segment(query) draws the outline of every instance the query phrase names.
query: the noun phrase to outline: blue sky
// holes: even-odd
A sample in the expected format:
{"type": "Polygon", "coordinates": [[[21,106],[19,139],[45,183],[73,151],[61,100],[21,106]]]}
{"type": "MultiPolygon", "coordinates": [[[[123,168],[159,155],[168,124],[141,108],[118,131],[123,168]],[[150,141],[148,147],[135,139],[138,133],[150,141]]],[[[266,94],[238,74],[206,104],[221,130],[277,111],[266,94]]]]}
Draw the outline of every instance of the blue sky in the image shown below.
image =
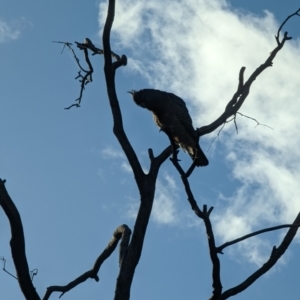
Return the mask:
{"type": "MultiPolygon", "coordinates": [[[[94,82],[88,85],[79,109],[63,110],[78,98],[79,84],[74,80],[78,70],[67,49],[61,54],[62,46],[51,41],[83,42],[86,36],[101,48],[101,32],[107,4],[96,1],[89,4],[76,1],[0,1],[1,95],[0,129],[2,138],[0,149],[0,177],[7,180],[7,188],[22,216],[26,240],[26,250],[30,268],[40,270],[34,282],[39,294],[43,297],[47,286],[66,284],[90,268],[99,254],[106,246],[117,226],[124,223],[132,228],[139,198],[130,168],[112,132],[112,122],[103,75],[103,57],[91,57],[95,69],[94,82]]],[[[147,148],[152,147],[156,155],[168,145],[168,140],[153,123],[151,114],[135,105],[126,91],[151,87],[175,93],[185,99],[196,127],[208,124],[221,114],[236,89],[239,68],[246,65],[246,77],[265,60],[275,46],[274,34],[284,18],[299,8],[299,1],[257,1],[233,0],[229,2],[219,0],[201,1],[124,1],[118,1],[112,36],[112,47],[115,53],[128,55],[128,66],[118,70],[116,78],[117,90],[127,133],[145,170],[149,167],[147,148]]],[[[300,48],[299,36],[300,20],[296,17],[286,27],[293,37],[275,59],[274,67],[267,70],[257,79],[241,112],[273,128],[258,126],[252,120],[238,117],[239,135],[236,134],[233,123],[227,124],[219,138],[209,147],[217,132],[201,139],[201,146],[210,161],[209,167],[196,169],[190,181],[198,203],[215,207],[212,218],[218,244],[264,227],[292,222],[300,208],[299,194],[300,162],[298,150],[300,146],[298,113],[300,48]]],[[[131,292],[131,299],[207,299],[211,294],[211,267],[203,225],[190,210],[178,175],[168,160],[161,168],[157,186],[155,203],[141,259],[137,268],[131,292]]],[[[258,299],[295,299],[299,292],[299,237],[273,270],[251,286],[247,291],[234,298],[243,300],[258,299]]],[[[274,245],[278,245],[284,231],[267,234],[226,250],[221,259],[224,290],[242,281],[265,261],[274,245]]],[[[118,270],[118,253],[114,253],[101,267],[99,284],[91,280],[64,295],[63,299],[112,299],[118,270]]],[[[4,213],[0,210],[0,256],[7,258],[6,269],[14,273],[9,247],[10,229],[4,213]]],[[[0,296],[6,300],[23,299],[16,280],[0,271],[0,296]]],[[[188,166],[191,158],[180,152],[183,165],[188,166]]],[[[58,299],[59,292],[50,298],[58,299]]]]}

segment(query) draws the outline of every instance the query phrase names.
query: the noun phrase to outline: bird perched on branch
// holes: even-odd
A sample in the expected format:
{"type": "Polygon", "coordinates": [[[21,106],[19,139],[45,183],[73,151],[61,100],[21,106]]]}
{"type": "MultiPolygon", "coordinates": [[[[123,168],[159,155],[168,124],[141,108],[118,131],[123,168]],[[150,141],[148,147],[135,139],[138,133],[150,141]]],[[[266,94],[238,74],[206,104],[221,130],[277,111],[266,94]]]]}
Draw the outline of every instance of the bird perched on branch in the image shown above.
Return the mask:
{"type": "Polygon", "coordinates": [[[139,91],[131,91],[128,93],[132,94],[133,99],[136,104],[151,111],[152,111],[155,123],[160,129],[166,133],[170,140],[172,145],[176,144],[189,154],[197,166],[207,166],[209,163],[205,155],[199,146],[197,134],[193,126],[192,121],[185,103],[183,100],[174,94],[152,89],[144,89],[139,91]]]}

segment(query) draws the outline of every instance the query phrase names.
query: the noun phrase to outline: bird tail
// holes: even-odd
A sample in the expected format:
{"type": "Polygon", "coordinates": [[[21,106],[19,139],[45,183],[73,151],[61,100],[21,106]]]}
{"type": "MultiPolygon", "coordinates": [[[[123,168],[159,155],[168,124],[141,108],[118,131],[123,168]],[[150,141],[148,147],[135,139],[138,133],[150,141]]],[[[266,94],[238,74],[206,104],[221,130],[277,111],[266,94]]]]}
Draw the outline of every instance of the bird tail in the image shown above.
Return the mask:
{"type": "Polygon", "coordinates": [[[204,153],[200,147],[198,144],[196,147],[196,151],[194,152],[197,152],[190,156],[192,157],[192,158],[195,162],[197,167],[202,166],[200,167],[206,166],[210,163],[209,162],[204,153]]]}

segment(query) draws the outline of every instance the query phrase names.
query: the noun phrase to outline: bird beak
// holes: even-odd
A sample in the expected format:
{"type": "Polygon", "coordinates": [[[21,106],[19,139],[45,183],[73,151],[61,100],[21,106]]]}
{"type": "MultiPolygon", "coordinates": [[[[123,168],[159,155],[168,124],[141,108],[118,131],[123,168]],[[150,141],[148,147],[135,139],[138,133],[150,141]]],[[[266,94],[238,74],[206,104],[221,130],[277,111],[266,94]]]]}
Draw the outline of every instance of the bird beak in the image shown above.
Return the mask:
{"type": "Polygon", "coordinates": [[[133,96],[135,92],[134,90],[130,90],[132,91],[128,91],[127,93],[131,94],[133,96]]]}

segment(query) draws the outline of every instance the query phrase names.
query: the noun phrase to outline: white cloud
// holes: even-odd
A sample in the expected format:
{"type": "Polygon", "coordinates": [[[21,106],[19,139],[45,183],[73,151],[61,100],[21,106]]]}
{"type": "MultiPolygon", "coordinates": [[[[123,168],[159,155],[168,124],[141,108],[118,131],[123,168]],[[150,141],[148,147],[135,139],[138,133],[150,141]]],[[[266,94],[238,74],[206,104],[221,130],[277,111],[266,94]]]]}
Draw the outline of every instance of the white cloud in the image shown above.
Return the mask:
{"type": "MultiPolygon", "coordinates": [[[[168,1],[124,0],[117,3],[112,35],[114,48],[129,54],[128,69],[141,74],[153,87],[176,93],[186,101],[196,126],[199,127],[210,123],[220,115],[236,90],[239,69],[246,65],[245,80],[265,60],[276,45],[274,35],[277,31],[279,24],[271,13],[266,11],[262,17],[232,10],[225,0],[189,0],[168,1]]],[[[300,71],[300,42],[298,38],[287,42],[274,61],[274,65],[259,76],[253,85],[241,112],[275,129],[258,126],[251,120],[238,116],[239,135],[232,135],[229,131],[233,125],[227,125],[222,132],[220,145],[226,150],[228,164],[231,169],[231,176],[241,184],[219,209],[215,209],[216,234],[225,241],[272,224],[291,223],[300,209],[299,197],[300,193],[300,136],[298,130],[300,123],[299,113],[300,109],[299,93],[300,71]]],[[[263,245],[262,238],[248,240],[242,252],[254,262],[260,263],[265,256],[256,245],[263,245]]],[[[171,211],[173,200],[159,183],[157,192],[162,194],[161,206],[170,207],[163,211],[171,211]]],[[[102,25],[106,15],[106,3],[101,3],[99,19],[102,25]]],[[[176,220],[171,213],[170,216],[162,216],[167,220],[176,220]]]]}
{"type": "MultiPolygon", "coordinates": [[[[177,192],[178,192],[174,179],[166,172],[162,177],[162,178],[157,180],[156,184],[155,197],[151,216],[154,222],[158,224],[167,224],[169,225],[177,223],[179,221],[177,212],[176,203],[178,200],[177,192]]],[[[136,218],[137,212],[139,207],[139,203],[136,199],[132,198],[128,198],[127,216],[131,218],[136,218]]]]}
{"type": "Polygon", "coordinates": [[[10,25],[6,22],[2,20],[0,20],[0,43],[4,43],[8,42],[12,40],[16,40],[19,36],[20,34],[20,30],[14,28],[15,26],[10,25]]]}
{"type": "Polygon", "coordinates": [[[155,196],[152,213],[153,220],[158,223],[163,224],[174,224],[179,221],[177,212],[176,207],[176,201],[178,201],[178,197],[177,195],[178,191],[174,179],[167,173],[165,173],[162,179],[157,180],[156,187],[155,196]]]}
{"type": "MultiPolygon", "coordinates": [[[[120,166],[121,170],[125,172],[125,173],[129,173],[132,174],[132,169],[130,165],[126,159],[125,161],[125,154],[120,150],[115,149],[110,146],[107,146],[107,147],[101,150],[101,154],[104,159],[122,159],[122,162],[120,166]]],[[[95,152],[94,149],[93,151],[95,152]]]]}
{"type": "Polygon", "coordinates": [[[114,158],[125,158],[125,156],[123,152],[119,150],[117,150],[111,147],[112,146],[108,146],[101,151],[102,157],[106,159],[109,158],[109,159],[114,158]]]}
{"type": "Polygon", "coordinates": [[[139,207],[139,200],[136,199],[131,197],[127,197],[127,209],[126,214],[130,219],[134,219],[136,218],[139,207]]]}
{"type": "Polygon", "coordinates": [[[125,162],[125,161],[121,164],[121,168],[124,172],[132,174],[130,173],[132,173],[132,169],[128,162],[125,162]]]}

